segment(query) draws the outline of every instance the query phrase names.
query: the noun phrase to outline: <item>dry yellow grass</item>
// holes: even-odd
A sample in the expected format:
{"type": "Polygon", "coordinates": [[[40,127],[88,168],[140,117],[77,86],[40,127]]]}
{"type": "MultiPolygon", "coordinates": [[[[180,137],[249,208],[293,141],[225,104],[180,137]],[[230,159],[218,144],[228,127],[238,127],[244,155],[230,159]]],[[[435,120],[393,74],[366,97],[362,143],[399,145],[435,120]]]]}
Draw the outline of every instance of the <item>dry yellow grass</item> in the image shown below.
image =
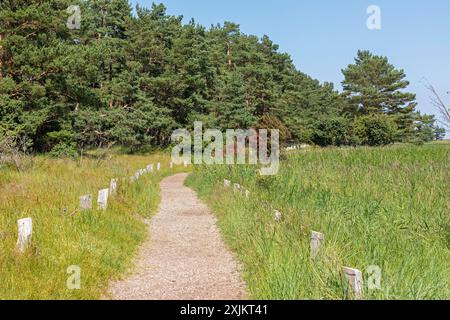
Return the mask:
{"type": "Polygon", "coordinates": [[[142,217],[149,216],[156,211],[159,201],[159,181],[166,174],[184,170],[181,165],[169,171],[169,156],[162,154],[147,156],[109,154],[105,157],[86,157],[78,161],[49,159],[45,157],[35,157],[31,160],[32,164],[22,173],[9,168],[0,168],[0,280],[0,299],[93,299],[101,297],[108,285],[108,281],[121,275],[130,265],[134,254],[138,246],[146,237],[146,229],[142,217]],[[17,220],[30,216],[33,220],[33,233],[32,244],[29,250],[23,254],[17,253],[15,249],[17,238],[17,220]],[[108,188],[111,178],[119,178],[117,195],[109,199],[107,212],[96,211],[97,193],[99,189],[108,188]],[[71,265],[79,266],[81,271],[81,288],[77,290],[69,290],[66,283],[69,276],[67,269],[71,265]],[[139,168],[144,168],[151,163],[155,163],[155,173],[142,176],[137,183],[130,183],[129,179],[139,168]],[[93,195],[93,211],[79,211],[79,197],[89,193],[93,195]],[[156,162],[161,162],[163,171],[156,173],[156,162]],[[127,178],[125,182],[120,179],[127,178]]]}

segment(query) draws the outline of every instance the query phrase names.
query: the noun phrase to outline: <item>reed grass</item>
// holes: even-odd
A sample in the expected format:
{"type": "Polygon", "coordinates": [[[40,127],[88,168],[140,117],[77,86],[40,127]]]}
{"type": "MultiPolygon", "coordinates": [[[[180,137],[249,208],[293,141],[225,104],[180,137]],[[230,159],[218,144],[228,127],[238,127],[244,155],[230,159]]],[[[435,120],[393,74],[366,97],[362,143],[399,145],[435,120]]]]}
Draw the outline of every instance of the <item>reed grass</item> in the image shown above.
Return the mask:
{"type": "Polygon", "coordinates": [[[315,149],[284,154],[279,175],[261,178],[253,166],[198,166],[188,182],[216,212],[221,230],[228,245],[237,255],[244,267],[244,277],[249,286],[251,297],[257,299],[351,299],[352,295],[341,274],[341,266],[357,268],[363,272],[365,285],[371,281],[370,265],[381,268],[381,290],[364,288],[364,299],[450,299],[450,245],[449,166],[450,144],[429,144],[424,146],[399,145],[382,148],[343,148],[315,149]],[[310,234],[312,230],[325,233],[325,242],[316,261],[311,259],[309,249],[310,234]],[[250,199],[223,186],[224,178],[240,184],[251,191],[250,199]],[[280,224],[274,221],[273,210],[283,212],[283,220],[280,224]]]}

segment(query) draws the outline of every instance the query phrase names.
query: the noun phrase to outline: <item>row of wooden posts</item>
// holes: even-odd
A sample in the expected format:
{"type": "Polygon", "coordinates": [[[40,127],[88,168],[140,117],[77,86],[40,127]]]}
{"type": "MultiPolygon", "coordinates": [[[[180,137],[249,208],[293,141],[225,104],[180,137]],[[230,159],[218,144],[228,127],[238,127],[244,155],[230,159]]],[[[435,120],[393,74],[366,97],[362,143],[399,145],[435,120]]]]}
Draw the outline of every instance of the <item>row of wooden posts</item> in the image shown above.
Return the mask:
{"type": "MultiPolygon", "coordinates": [[[[117,192],[118,179],[116,177],[115,179],[111,179],[109,188],[99,190],[97,198],[97,209],[103,211],[107,209],[108,201],[109,196],[114,196],[117,192]]],[[[93,197],[92,193],[87,195],[80,196],[80,210],[93,210],[93,197]]],[[[147,173],[154,173],[154,165],[150,163],[146,168],[138,170],[134,175],[130,177],[130,182],[136,182],[142,176],[147,173]]],[[[157,162],[157,171],[161,171],[161,164],[157,162]]],[[[172,169],[172,162],[170,165],[172,169]]]]}
{"type": "MultiPolygon", "coordinates": [[[[234,192],[239,192],[243,193],[246,197],[247,198],[251,197],[250,196],[250,191],[241,186],[240,184],[235,183],[234,182],[233,187],[234,192]]],[[[232,182],[228,180],[224,180],[224,187],[231,187],[232,182]]]]}
{"type": "MultiPolygon", "coordinates": [[[[32,235],[32,217],[17,220],[18,228],[18,238],[16,248],[19,252],[24,252],[28,248],[31,243],[32,235]]],[[[109,188],[99,190],[97,198],[97,209],[104,211],[107,209],[108,201],[109,196],[113,196],[117,194],[118,179],[111,179],[109,188]]],[[[92,210],[93,206],[93,194],[88,194],[80,197],[80,210],[92,210]]],[[[140,177],[146,173],[153,173],[155,165],[151,164],[144,169],[138,170],[130,179],[131,182],[136,182],[140,177]]],[[[161,171],[161,164],[157,163],[156,171],[161,171]]],[[[170,169],[173,169],[173,163],[170,161],[170,169]]],[[[187,161],[185,161],[183,166],[187,167],[188,165],[187,161]]]]}
{"type": "MultiPolygon", "coordinates": [[[[342,272],[350,287],[356,299],[361,299],[363,292],[363,280],[362,273],[360,270],[348,267],[342,267],[342,272]]],[[[325,241],[325,237],[323,233],[311,231],[310,246],[310,254],[312,259],[315,260],[318,256],[320,249],[323,245],[325,241]]],[[[233,182],[233,189],[235,193],[239,191],[244,192],[247,198],[251,195],[250,191],[244,188],[239,184],[233,182]]],[[[274,212],[274,218],[277,223],[282,222],[283,218],[282,213],[276,210],[274,212]]],[[[232,183],[230,180],[224,180],[224,187],[231,187],[232,183]]]]}
{"type": "Polygon", "coordinates": [[[297,150],[306,149],[310,146],[306,144],[301,144],[303,145],[295,145],[286,147],[285,150],[288,151],[297,150]]]}

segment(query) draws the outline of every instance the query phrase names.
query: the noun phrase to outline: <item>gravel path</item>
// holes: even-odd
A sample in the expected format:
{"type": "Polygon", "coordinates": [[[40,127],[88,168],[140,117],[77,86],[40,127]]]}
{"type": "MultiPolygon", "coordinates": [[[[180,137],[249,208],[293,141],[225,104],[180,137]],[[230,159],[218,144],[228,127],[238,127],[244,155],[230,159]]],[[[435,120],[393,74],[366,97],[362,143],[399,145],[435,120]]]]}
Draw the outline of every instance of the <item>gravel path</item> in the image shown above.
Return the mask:
{"type": "Polygon", "coordinates": [[[188,174],[178,174],[164,179],[161,183],[161,202],[158,214],[151,220],[149,228],[150,237],[140,249],[135,271],[128,279],[112,283],[110,290],[111,298],[119,300],[157,300],[161,299],[178,300],[184,299],[201,300],[233,300],[246,298],[246,285],[240,280],[239,266],[232,254],[226,247],[222,240],[216,224],[216,220],[206,205],[199,201],[195,192],[183,185],[188,174]]]}

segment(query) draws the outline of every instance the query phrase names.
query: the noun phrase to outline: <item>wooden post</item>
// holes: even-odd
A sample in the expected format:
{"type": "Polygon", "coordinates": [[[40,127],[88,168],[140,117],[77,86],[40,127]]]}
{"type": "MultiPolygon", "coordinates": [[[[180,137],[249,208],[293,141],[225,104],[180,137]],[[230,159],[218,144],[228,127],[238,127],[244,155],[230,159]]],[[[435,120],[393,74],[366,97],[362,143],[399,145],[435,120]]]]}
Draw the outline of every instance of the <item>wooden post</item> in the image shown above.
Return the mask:
{"type": "Polygon", "coordinates": [[[184,160],[184,167],[187,168],[188,166],[188,161],[186,160],[184,160]]]}
{"type": "Polygon", "coordinates": [[[227,180],[224,180],[224,187],[230,187],[231,185],[231,181],[227,180]]]}
{"type": "Polygon", "coordinates": [[[31,243],[32,233],[32,218],[25,218],[17,221],[18,227],[18,240],[16,245],[17,251],[21,252],[25,251],[30,244],[31,243]]]}
{"type": "Polygon", "coordinates": [[[282,212],[280,212],[276,210],[274,213],[274,217],[276,222],[281,222],[283,217],[281,213],[282,212]]]}
{"type": "Polygon", "coordinates": [[[107,209],[107,205],[108,199],[109,189],[103,189],[99,191],[98,196],[97,204],[99,210],[105,210],[107,209]]]}
{"type": "Polygon", "coordinates": [[[88,194],[80,197],[80,206],[81,210],[91,210],[92,208],[92,194],[88,194]]]}
{"type": "Polygon", "coordinates": [[[144,169],[139,169],[136,173],[137,176],[135,177],[139,178],[145,174],[146,170],[144,169]]]}
{"type": "Polygon", "coordinates": [[[173,169],[173,162],[170,162],[170,169],[173,169]]]}
{"type": "Polygon", "coordinates": [[[111,179],[110,184],[110,189],[109,187],[110,195],[115,195],[117,192],[117,179],[111,179]]]}
{"type": "Polygon", "coordinates": [[[321,246],[324,240],[324,236],[323,234],[319,232],[311,231],[311,236],[310,247],[311,257],[315,260],[317,256],[321,246]]]}
{"type": "Polygon", "coordinates": [[[354,296],[358,300],[362,298],[363,290],[363,280],[362,273],[360,270],[352,268],[347,267],[343,267],[342,269],[344,276],[346,279],[351,289],[354,296]]]}

